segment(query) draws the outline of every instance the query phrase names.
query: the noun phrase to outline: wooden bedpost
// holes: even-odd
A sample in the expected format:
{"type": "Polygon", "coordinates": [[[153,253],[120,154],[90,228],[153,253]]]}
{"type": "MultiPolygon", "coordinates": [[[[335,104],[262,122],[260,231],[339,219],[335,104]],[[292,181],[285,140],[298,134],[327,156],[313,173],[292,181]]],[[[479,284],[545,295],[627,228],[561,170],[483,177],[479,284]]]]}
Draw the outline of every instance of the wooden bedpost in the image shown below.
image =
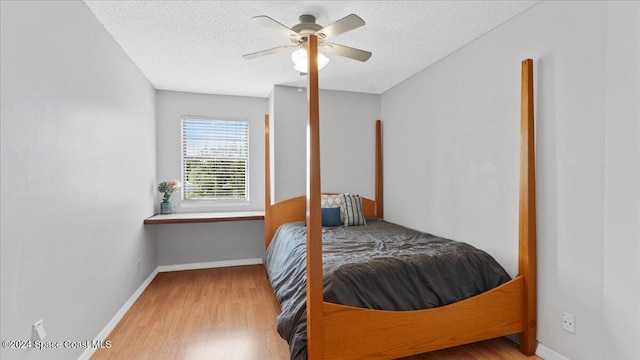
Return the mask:
{"type": "Polygon", "coordinates": [[[536,202],[535,179],[534,95],[533,90],[533,60],[527,59],[522,61],[521,125],[520,178],[519,215],[519,274],[524,276],[525,281],[524,312],[525,331],[520,335],[520,348],[523,353],[529,356],[534,355],[537,346],[536,337],[537,324],[536,311],[537,304],[536,299],[537,295],[536,282],[536,202]]]}
{"type": "Polygon", "coordinates": [[[265,113],[265,216],[264,220],[265,238],[265,249],[267,248],[271,240],[272,233],[271,210],[271,173],[270,150],[270,132],[269,115],[265,113]]]}
{"type": "Polygon", "coordinates": [[[382,147],[381,124],[381,120],[376,120],[376,142],[375,165],[375,193],[376,213],[376,217],[382,219],[384,218],[383,209],[383,170],[382,147]]]}
{"type": "Polygon", "coordinates": [[[321,199],[320,169],[319,108],[319,97],[317,59],[318,49],[316,35],[309,35],[307,43],[308,59],[308,111],[307,134],[307,192],[306,196],[307,224],[307,297],[306,301],[307,325],[307,348],[309,360],[319,360],[323,358],[324,333],[323,335],[323,277],[322,254],[321,199]]]}

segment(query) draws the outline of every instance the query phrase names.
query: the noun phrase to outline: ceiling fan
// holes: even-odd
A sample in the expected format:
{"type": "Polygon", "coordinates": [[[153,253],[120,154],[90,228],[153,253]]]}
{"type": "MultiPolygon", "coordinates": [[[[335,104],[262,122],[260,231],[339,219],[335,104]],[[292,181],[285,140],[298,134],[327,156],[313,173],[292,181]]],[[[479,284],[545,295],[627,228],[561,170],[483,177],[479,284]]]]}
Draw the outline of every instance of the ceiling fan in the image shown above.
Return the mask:
{"type": "MultiPolygon", "coordinates": [[[[365,22],[357,15],[351,14],[337,21],[330,25],[324,27],[316,23],[316,17],[306,14],[299,17],[300,23],[289,28],[275,20],[265,15],[256,16],[251,19],[266,27],[283,34],[289,38],[292,44],[264,50],[248,54],[242,56],[246,59],[254,59],[259,57],[293,49],[298,49],[292,53],[292,59],[296,65],[294,68],[302,73],[307,73],[307,59],[306,50],[303,45],[307,42],[309,34],[318,36],[318,49],[323,52],[349,58],[363,62],[367,61],[373,53],[362,50],[338,44],[326,42],[326,40],[365,25],[365,22]]],[[[318,68],[320,69],[328,63],[329,59],[318,51],[318,68]]]]}

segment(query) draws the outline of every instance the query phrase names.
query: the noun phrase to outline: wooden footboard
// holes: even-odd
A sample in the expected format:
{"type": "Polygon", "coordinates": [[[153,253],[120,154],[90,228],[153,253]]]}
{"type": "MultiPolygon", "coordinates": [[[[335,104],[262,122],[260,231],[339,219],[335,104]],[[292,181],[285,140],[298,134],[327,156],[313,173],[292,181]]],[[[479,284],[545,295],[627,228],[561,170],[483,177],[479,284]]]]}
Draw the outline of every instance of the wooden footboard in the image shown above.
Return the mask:
{"type": "Polygon", "coordinates": [[[519,276],[503,285],[471,298],[445,306],[431,309],[411,311],[389,311],[358,308],[324,302],[324,359],[393,359],[521,332],[525,330],[524,312],[524,278],[519,276]]]}

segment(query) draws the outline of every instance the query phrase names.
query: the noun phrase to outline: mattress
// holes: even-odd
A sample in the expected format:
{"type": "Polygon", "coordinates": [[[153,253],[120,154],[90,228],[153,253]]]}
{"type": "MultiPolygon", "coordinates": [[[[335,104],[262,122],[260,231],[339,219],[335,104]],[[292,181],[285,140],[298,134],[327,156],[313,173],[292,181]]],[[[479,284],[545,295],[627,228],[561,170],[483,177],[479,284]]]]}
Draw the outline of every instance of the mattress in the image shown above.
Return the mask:
{"type": "MultiPolygon", "coordinates": [[[[342,226],[323,229],[323,269],[324,301],[333,303],[373,309],[398,311],[425,309],[446,305],[474,296],[498,286],[510,280],[509,274],[488,254],[468,244],[416,231],[381,220],[368,220],[365,226],[342,226]]],[[[289,343],[291,359],[302,360],[307,359],[306,344],[306,228],[304,223],[289,223],[281,226],[277,231],[265,255],[264,263],[271,283],[282,310],[277,320],[277,331],[289,343]]]]}

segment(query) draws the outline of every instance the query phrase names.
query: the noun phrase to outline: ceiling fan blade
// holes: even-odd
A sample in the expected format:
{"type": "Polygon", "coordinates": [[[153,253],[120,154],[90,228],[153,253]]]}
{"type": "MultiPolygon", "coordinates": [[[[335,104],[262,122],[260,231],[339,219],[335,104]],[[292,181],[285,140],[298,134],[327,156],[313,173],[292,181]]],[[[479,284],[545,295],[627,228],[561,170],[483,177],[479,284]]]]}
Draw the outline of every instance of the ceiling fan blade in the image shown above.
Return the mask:
{"type": "Polygon", "coordinates": [[[325,52],[349,58],[363,62],[366,62],[370,58],[372,54],[371,52],[358,49],[338,44],[332,43],[326,43],[321,46],[321,49],[325,52]]]}
{"type": "Polygon", "coordinates": [[[264,50],[253,53],[242,55],[246,59],[253,59],[264,56],[288,50],[296,47],[298,46],[288,45],[278,47],[264,50]]]}
{"type": "Polygon", "coordinates": [[[358,16],[354,14],[351,14],[317,31],[316,34],[322,36],[325,40],[365,25],[365,21],[358,16]]]}
{"type": "Polygon", "coordinates": [[[266,27],[283,34],[291,39],[299,40],[302,36],[298,33],[268,16],[263,15],[261,16],[256,16],[251,19],[256,22],[266,27]]]}

